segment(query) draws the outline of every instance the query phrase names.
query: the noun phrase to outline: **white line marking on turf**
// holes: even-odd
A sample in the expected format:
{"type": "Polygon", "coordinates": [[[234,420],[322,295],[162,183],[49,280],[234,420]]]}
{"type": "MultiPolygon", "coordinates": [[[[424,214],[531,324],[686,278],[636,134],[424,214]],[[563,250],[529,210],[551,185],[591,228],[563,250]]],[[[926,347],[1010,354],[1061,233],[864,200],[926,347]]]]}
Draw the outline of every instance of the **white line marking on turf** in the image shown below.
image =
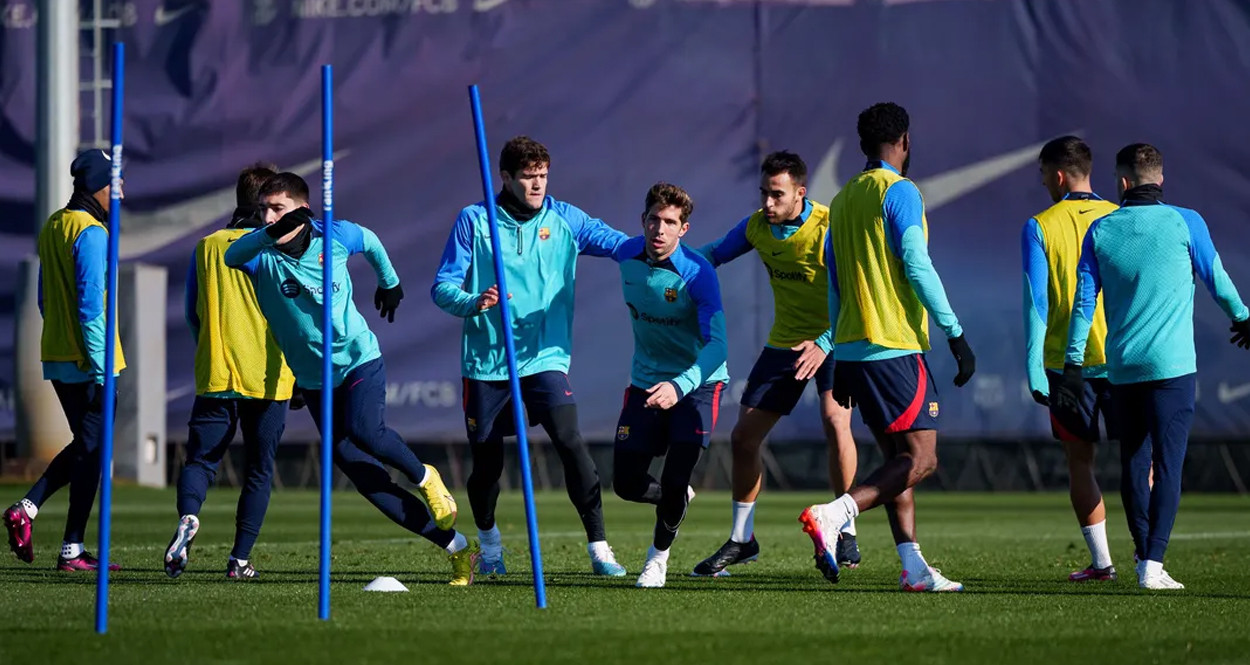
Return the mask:
{"type": "Polygon", "coordinates": [[[1250,531],[1230,531],[1228,532],[1208,532],[1190,533],[1174,534],[1170,536],[1170,540],[1193,540],[1250,538],[1250,531]]]}

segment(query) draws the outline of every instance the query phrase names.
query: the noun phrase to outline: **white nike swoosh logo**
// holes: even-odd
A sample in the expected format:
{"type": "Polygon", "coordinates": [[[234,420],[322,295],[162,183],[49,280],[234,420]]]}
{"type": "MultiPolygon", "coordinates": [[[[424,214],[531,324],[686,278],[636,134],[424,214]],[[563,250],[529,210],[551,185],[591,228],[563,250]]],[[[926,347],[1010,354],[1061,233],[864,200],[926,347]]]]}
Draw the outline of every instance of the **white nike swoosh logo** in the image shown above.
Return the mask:
{"type": "MultiPolygon", "coordinates": [[[[235,206],[235,184],[192,199],[147,212],[137,213],[125,212],[123,230],[119,242],[119,255],[122,260],[129,260],[159,249],[210,224],[228,214],[235,206]]],[[[319,158],[299,164],[289,170],[302,176],[319,173],[322,163],[319,158]]],[[[351,152],[345,150],[335,153],[334,157],[337,162],[351,152]]]]}
{"type": "MultiPolygon", "coordinates": [[[[1046,144],[1046,140],[935,175],[915,182],[923,195],[927,213],[931,212],[944,205],[954,201],[1024,166],[1036,161],[1039,151],[1046,144]]],[[[809,183],[810,198],[822,202],[832,200],[840,190],[842,181],[838,177],[838,164],[844,142],[840,137],[832,145],[824,156],[809,183]]],[[[1071,134],[1079,135],[1078,131],[1071,134]]]]}
{"type": "Polygon", "coordinates": [[[473,10],[477,12],[487,12],[496,8],[506,3],[509,0],[475,0],[473,7],[473,10]]]}
{"type": "Polygon", "coordinates": [[[163,26],[172,22],[182,15],[199,7],[195,4],[188,5],[172,10],[168,10],[163,4],[157,8],[154,17],[154,23],[158,26],[163,26]]]}
{"type": "Polygon", "coordinates": [[[196,386],[194,384],[190,384],[173,389],[167,391],[166,399],[167,403],[171,403],[186,396],[194,394],[196,390],[196,386]]]}
{"type": "Polygon", "coordinates": [[[1226,404],[1243,399],[1250,396],[1250,384],[1244,384],[1231,388],[1226,384],[1221,382],[1218,387],[1218,398],[1221,403],[1226,404]]]}

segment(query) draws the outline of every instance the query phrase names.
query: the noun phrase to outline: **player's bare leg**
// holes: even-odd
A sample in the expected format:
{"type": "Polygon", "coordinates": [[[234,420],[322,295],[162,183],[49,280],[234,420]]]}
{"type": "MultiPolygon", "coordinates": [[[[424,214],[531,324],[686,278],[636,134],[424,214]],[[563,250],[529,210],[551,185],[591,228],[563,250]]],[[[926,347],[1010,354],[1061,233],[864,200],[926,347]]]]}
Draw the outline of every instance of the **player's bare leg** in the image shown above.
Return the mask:
{"type": "MultiPolygon", "coordinates": [[[[835,495],[840,496],[848,491],[854,484],[858,458],[856,446],[851,429],[852,408],[840,406],[833,397],[831,389],[819,393],[821,420],[827,443],[829,483],[835,495]]],[[[861,558],[856,539],[855,521],[851,519],[843,527],[839,535],[836,554],[839,567],[855,568],[859,565],[861,558]]]]}
{"type": "Polygon", "coordinates": [[[886,504],[903,569],[899,585],[905,591],[962,591],[962,584],[948,580],[925,561],[915,540],[914,502],[911,489],[933,473],[937,469],[936,430],[913,430],[896,434],[873,432],[886,458],[883,465],[867,477],[865,481],[831,503],[811,506],[799,518],[815,544],[817,567],[828,580],[837,582],[838,568],[830,550],[827,534],[832,534],[843,524],[863,511],[886,504]]]}
{"type": "Polygon", "coordinates": [[[1095,453],[1095,444],[1087,442],[1065,441],[1063,445],[1068,465],[1070,500],[1083,534],[1091,553],[1091,563],[1086,569],[1074,572],[1068,578],[1073,581],[1116,580],[1116,573],[1112,565],[1106,533],[1106,511],[1102,495],[1094,473],[1095,453]]]}
{"type": "Polygon", "coordinates": [[[759,547],[754,535],[754,513],[755,501],[761,491],[763,470],[761,451],[765,438],[781,417],[779,413],[741,405],[737,423],[731,433],[732,465],[733,525],[730,538],[719,550],[696,566],[692,574],[696,576],[722,576],[729,565],[753,561],[758,557],[759,547]]]}

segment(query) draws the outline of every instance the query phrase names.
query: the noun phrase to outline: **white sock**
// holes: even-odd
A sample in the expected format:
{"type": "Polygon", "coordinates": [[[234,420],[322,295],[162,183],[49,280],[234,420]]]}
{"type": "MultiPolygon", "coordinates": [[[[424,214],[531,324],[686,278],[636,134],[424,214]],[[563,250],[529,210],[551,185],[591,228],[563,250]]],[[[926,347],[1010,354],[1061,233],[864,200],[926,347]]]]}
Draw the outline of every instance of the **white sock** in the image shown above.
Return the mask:
{"type": "Polygon", "coordinates": [[[452,540],[444,549],[450,554],[455,554],[464,549],[468,546],[468,541],[462,533],[456,532],[452,540]]]}
{"type": "Polygon", "coordinates": [[[670,550],[657,550],[653,544],[649,549],[647,555],[647,560],[650,561],[654,560],[666,564],[668,560],[670,550]]]}
{"type": "Polygon", "coordinates": [[[1164,571],[1162,562],[1151,560],[1147,560],[1145,566],[1145,571],[1146,575],[1157,575],[1163,573],[1164,571]]]}
{"type": "Polygon", "coordinates": [[[595,541],[588,543],[587,550],[592,560],[601,561],[610,561],[614,560],[614,556],[607,542],[608,541],[595,541]]]}
{"type": "Polygon", "coordinates": [[[82,555],[84,551],[84,547],[82,543],[67,543],[63,542],[61,553],[61,556],[67,559],[72,559],[82,555]]]}
{"type": "Polygon", "coordinates": [[[37,506],[32,502],[24,498],[19,503],[26,513],[27,517],[33,521],[36,517],[39,510],[37,506]]]}
{"type": "Polygon", "coordinates": [[[755,502],[742,502],[734,501],[732,510],[733,520],[733,526],[730,537],[733,542],[745,544],[752,540],[754,529],[754,516],[755,502]]]}
{"type": "Polygon", "coordinates": [[[845,494],[837,499],[824,505],[834,513],[831,515],[832,523],[844,525],[859,515],[859,509],[857,503],[853,500],[849,494],[845,494]]]}
{"type": "Polygon", "coordinates": [[[501,535],[498,529],[497,524],[488,530],[478,530],[479,538],[481,545],[484,549],[497,549],[501,548],[501,535]]]}
{"type": "Polygon", "coordinates": [[[228,560],[234,561],[241,567],[245,567],[249,564],[247,559],[238,559],[232,556],[228,560]]]}
{"type": "Polygon", "coordinates": [[[903,569],[907,574],[909,579],[914,580],[923,576],[928,572],[929,566],[921,553],[919,545],[914,542],[905,542],[897,545],[897,551],[901,561],[903,569]]]}
{"type": "Polygon", "coordinates": [[[693,487],[688,485],[687,494],[687,501],[688,503],[692,502],[696,495],[696,492],[693,487]]]}
{"type": "Polygon", "coordinates": [[[425,473],[421,481],[416,485],[423,488],[433,475],[429,466],[424,467],[425,473]]]}
{"type": "Polygon", "coordinates": [[[841,529],[841,533],[846,534],[853,537],[857,535],[854,517],[846,522],[841,529]]]}
{"type": "Polygon", "coordinates": [[[1105,520],[1098,523],[1080,528],[1092,556],[1092,567],[1100,569],[1104,569],[1112,565],[1106,533],[1106,525],[1105,520]]]}

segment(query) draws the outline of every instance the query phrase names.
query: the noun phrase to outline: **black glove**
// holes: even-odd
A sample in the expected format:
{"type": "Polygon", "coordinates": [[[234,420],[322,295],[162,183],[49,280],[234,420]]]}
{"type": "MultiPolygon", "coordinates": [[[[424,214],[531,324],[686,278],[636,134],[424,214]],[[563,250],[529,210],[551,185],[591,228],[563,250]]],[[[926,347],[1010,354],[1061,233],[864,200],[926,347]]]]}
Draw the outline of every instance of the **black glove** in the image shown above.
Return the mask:
{"type": "Polygon", "coordinates": [[[289,409],[293,411],[304,409],[306,405],[306,400],[301,390],[297,388],[293,392],[290,400],[289,401],[289,409]]]}
{"type": "Polygon", "coordinates": [[[1065,365],[1061,382],[1054,396],[1056,408],[1073,413],[1079,412],[1084,391],[1084,381],[1081,366],[1069,363],[1065,365]]]}
{"type": "Polygon", "coordinates": [[[102,383],[93,383],[89,387],[90,391],[88,405],[88,410],[92,412],[103,413],[103,397],[105,393],[105,387],[102,383]]]}
{"type": "Polygon", "coordinates": [[[975,372],[976,362],[975,357],[963,334],[957,337],[948,340],[949,346],[958,366],[958,373],[954,380],[954,384],[958,387],[964,386],[971,378],[975,372]]]}
{"type": "Polygon", "coordinates": [[[403,290],[401,285],[397,284],[395,287],[388,289],[378,287],[375,293],[375,307],[379,312],[381,317],[387,318],[388,322],[394,322],[394,314],[404,296],[403,290]]]}
{"type": "Polygon", "coordinates": [[[1234,334],[1230,339],[1231,343],[1244,349],[1250,349],[1250,318],[1239,322],[1234,322],[1229,330],[1234,334]]]}
{"type": "Polygon", "coordinates": [[[1031,393],[1032,397],[1037,404],[1044,406],[1049,407],[1050,403],[1050,399],[1049,396],[1038,391],[1032,391],[1031,393]]]}
{"type": "Polygon", "coordinates": [[[309,208],[301,206],[284,214],[277,222],[266,227],[266,233],[273,239],[279,239],[303,225],[312,222],[312,213],[309,208]]]}

